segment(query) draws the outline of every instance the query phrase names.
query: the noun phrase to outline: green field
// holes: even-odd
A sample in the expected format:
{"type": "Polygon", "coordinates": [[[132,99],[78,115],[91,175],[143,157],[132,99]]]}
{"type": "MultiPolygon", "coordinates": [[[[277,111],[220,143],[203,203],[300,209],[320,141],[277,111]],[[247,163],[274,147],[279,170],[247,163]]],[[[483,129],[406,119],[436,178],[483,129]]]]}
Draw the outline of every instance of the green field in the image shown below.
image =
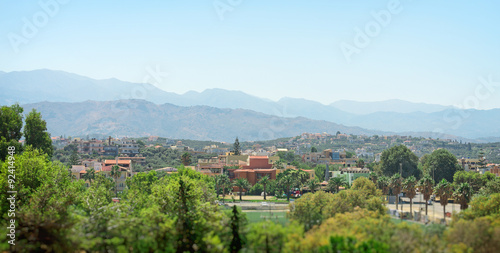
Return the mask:
{"type": "Polygon", "coordinates": [[[264,212],[244,212],[247,218],[249,223],[253,223],[263,221],[270,220],[276,222],[278,222],[284,225],[288,222],[288,220],[286,216],[286,212],[278,212],[274,211],[270,213],[271,212],[262,211],[264,212]]]}
{"type": "Polygon", "coordinates": [[[398,218],[391,217],[391,221],[397,224],[397,223],[406,222],[410,224],[416,224],[420,226],[422,227],[420,228],[425,228],[426,226],[427,225],[422,223],[409,220],[402,220],[398,218]]]}

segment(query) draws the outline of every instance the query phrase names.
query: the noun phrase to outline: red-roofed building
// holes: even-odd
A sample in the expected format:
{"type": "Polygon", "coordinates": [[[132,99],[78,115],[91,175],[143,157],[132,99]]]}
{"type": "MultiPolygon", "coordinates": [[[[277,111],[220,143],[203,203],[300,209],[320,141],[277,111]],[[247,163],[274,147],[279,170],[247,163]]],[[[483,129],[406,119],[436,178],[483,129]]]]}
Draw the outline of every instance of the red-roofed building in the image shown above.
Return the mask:
{"type": "Polygon", "coordinates": [[[117,165],[123,167],[128,168],[126,169],[131,169],[131,160],[128,160],[120,159],[118,160],[105,160],[103,164],[103,166],[117,165]]]}
{"type": "Polygon", "coordinates": [[[252,186],[256,184],[262,178],[266,176],[268,176],[271,180],[275,180],[276,178],[276,169],[238,169],[233,171],[234,175],[235,175],[235,179],[240,178],[246,178],[252,186]]]}
{"type": "Polygon", "coordinates": [[[249,156],[246,164],[242,165],[242,169],[271,169],[273,165],[274,164],[270,163],[269,157],[265,156],[249,156]]]}

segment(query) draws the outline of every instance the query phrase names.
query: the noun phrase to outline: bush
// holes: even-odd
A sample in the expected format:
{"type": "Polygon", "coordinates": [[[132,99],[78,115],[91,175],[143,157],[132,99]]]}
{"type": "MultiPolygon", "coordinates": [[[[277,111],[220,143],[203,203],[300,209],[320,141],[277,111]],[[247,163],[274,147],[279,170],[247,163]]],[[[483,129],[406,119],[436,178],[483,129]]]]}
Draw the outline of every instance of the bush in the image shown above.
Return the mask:
{"type": "Polygon", "coordinates": [[[263,186],[260,184],[258,183],[256,184],[252,187],[251,188],[248,192],[248,195],[259,195],[259,197],[264,190],[263,186]]]}

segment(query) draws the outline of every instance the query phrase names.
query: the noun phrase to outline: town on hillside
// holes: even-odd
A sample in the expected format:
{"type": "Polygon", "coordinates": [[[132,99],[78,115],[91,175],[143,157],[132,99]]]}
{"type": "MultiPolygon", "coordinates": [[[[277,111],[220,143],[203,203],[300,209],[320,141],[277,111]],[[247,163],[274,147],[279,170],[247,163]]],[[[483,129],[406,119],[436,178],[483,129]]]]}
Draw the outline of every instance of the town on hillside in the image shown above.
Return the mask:
{"type": "Polygon", "coordinates": [[[239,142],[236,137],[236,143],[186,140],[175,140],[154,136],[139,138],[111,138],[102,139],[90,138],[52,137],[53,144],[56,149],[52,158],[70,166],[74,178],[87,180],[89,186],[87,171],[91,169],[91,173],[102,173],[111,178],[111,168],[116,165],[121,172],[118,178],[118,192],[124,189],[126,179],[137,173],[155,170],[159,173],[173,173],[181,165],[210,176],[227,175],[231,181],[238,179],[245,179],[254,187],[261,178],[268,176],[270,180],[276,180],[279,174],[289,169],[302,171],[308,174],[309,179],[317,178],[321,186],[326,186],[329,178],[343,177],[349,186],[358,177],[369,177],[370,173],[379,171],[382,152],[394,146],[403,145],[421,159],[439,149],[446,149],[456,156],[457,164],[465,171],[472,171],[482,174],[489,172],[499,176],[500,144],[496,143],[481,144],[473,143],[464,143],[454,140],[393,135],[389,136],[371,136],[344,134],[338,132],[334,135],[325,133],[304,133],[299,136],[267,141],[257,141],[239,142]]]}

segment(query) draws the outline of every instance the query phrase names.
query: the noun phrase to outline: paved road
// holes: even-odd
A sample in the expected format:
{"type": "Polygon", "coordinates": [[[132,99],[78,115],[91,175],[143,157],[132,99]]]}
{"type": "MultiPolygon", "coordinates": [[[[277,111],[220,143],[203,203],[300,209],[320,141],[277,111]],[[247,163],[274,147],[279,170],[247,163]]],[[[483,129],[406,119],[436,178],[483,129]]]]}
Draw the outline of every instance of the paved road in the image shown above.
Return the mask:
{"type": "MultiPolygon", "coordinates": [[[[444,218],[443,212],[443,208],[439,202],[432,202],[432,205],[428,205],[428,215],[430,220],[436,220],[444,218]]],[[[413,200],[412,211],[417,211],[422,210],[421,213],[423,216],[425,213],[425,201],[422,194],[418,194],[413,200]]],[[[446,206],[446,212],[450,212],[451,214],[460,212],[460,205],[458,204],[449,203],[446,206]]],[[[409,198],[403,196],[402,200],[405,202],[399,204],[398,208],[400,211],[402,206],[404,212],[410,212],[409,198]]],[[[395,204],[387,204],[386,206],[390,209],[396,209],[395,204]]],[[[447,217],[447,221],[451,220],[451,218],[447,217]]]]}

